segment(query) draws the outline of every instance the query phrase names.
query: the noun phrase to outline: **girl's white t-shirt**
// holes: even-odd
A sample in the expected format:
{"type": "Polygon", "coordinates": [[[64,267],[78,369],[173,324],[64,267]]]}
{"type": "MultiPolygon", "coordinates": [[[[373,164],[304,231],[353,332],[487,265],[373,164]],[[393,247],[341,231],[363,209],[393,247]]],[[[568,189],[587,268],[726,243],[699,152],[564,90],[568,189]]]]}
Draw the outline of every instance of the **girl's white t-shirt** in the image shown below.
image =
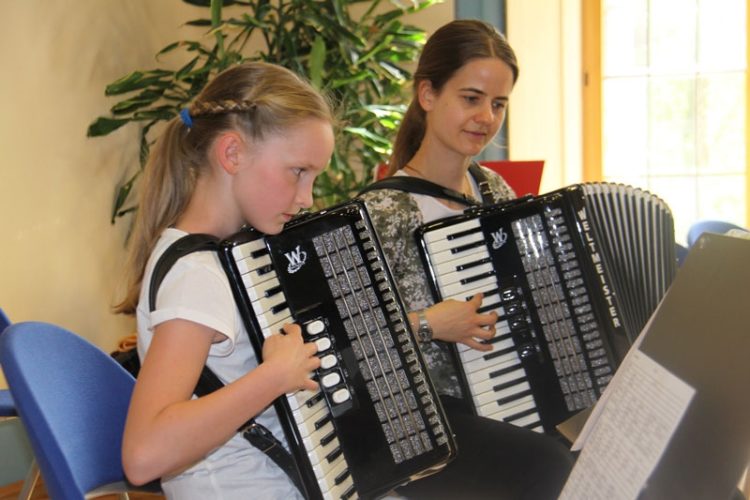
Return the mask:
{"type": "MultiPolygon", "coordinates": [[[[257,359],[235,303],[228,280],[215,252],[196,252],[179,259],[166,275],[159,288],[154,312],[150,312],[148,300],[151,276],[157,260],[170,245],[187,233],[170,227],[163,232],[147,264],[137,310],[138,352],[142,360],[153,338],[153,328],[160,323],[173,319],[185,319],[207,326],[225,335],[226,339],[211,346],[207,362],[208,367],[227,385],[257,366],[257,359]]],[[[176,475],[162,478],[162,489],[167,497],[183,500],[269,498],[293,499],[302,497],[283,471],[265,454],[253,446],[238,433],[225,444],[209,453],[205,458],[176,475]]],[[[285,443],[282,429],[275,409],[270,407],[256,417],[256,421],[268,428],[274,435],[285,443]]]]}

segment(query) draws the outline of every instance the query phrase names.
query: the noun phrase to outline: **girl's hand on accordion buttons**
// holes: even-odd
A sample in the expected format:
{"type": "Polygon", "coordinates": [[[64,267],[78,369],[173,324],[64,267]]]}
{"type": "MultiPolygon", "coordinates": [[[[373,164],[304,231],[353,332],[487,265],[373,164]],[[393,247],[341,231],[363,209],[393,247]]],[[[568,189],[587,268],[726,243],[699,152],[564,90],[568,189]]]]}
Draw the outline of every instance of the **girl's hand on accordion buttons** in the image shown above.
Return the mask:
{"type": "Polygon", "coordinates": [[[317,356],[317,347],[315,343],[307,343],[303,341],[300,327],[295,324],[285,324],[279,334],[271,335],[265,339],[263,347],[263,363],[272,366],[280,384],[281,393],[290,393],[301,389],[314,390],[318,389],[318,384],[310,378],[312,372],[320,366],[320,360],[317,356]]]}
{"type": "Polygon", "coordinates": [[[449,299],[434,305],[427,309],[425,315],[433,330],[433,338],[444,341],[464,344],[471,348],[483,351],[489,351],[493,349],[492,345],[483,342],[495,337],[495,324],[498,318],[495,312],[484,314],[476,312],[481,305],[483,296],[480,292],[467,301],[460,301],[449,299]]]}

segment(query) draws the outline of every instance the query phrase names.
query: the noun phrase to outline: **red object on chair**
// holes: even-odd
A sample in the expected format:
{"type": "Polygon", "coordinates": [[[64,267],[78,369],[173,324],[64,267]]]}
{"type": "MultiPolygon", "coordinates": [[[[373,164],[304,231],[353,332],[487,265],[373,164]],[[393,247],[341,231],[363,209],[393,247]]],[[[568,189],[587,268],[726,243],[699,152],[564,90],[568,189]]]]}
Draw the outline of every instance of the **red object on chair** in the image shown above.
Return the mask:
{"type": "MultiPolygon", "coordinates": [[[[544,162],[543,160],[518,161],[508,160],[502,160],[498,161],[481,161],[480,163],[501,175],[514,190],[517,196],[522,196],[527,194],[538,195],[540,186],[544,162]]],[[[387,171],[387,164],[381,164],[377,167],[376,174],[376,180],[382,179],[385,175],[387,171]]]]}
{"type": "Polygon", "coordinates": [[[520,197],[527,194],[538,195],[540,186],[544,163],[544,160],[517,161],[508,160],[503,160],[499,161],[481,161],[480,164],[494,171],[503,177],[506,181],[514,190],[516,195],[520,197]]]}

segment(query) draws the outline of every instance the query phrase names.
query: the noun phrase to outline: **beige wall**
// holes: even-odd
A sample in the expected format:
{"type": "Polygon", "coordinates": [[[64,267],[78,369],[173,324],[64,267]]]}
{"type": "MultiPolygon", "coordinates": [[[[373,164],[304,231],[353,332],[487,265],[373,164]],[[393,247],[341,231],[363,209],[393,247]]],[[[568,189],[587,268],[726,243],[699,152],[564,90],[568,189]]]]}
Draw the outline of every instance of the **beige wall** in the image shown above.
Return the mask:
{"type": "MultiPolygon", "coordinates": [[[[125,177],[135,155],[136,128],[130,126],[104,138],[86,139],[87,125],[116,101],[103,96],[103,86],[133,69],[154,67],[153,54],[168,43],[181,38],[196,38],[200,33],[180,25],[205,11],[176,0],[139,0],[117,1],[89,0],[26,0],[2,2],[5,24],[0,45],[0,60],[3,76],[0,80],[0,227],[3,243],[0,249],[0,305],[14,321],[40,320],[55,323],[77,332],[108,350],[135,328],[132,320],[109,312],[124,259],[125,224],[109,225],[109,215],[115,184],[125,177]]],[[[508,0],[509,38],[521,60],[522,76],[512,98],[510,149],[512,159],[546,159],[543,189],[550,189],[580,179],[579,113],[578,0],[508,0]]],[[[454,17],[454,2],[449,0],[411,16],[408,21],[430,32],[454,17]]]]}
{"type": "Polygon", "coordinates": [[[580,0],[507,0],[507,12],[508,38],[519,59],[520,77],[512,95],[508,119],[510,157],[515,160],[545,159],[541,190],[543,192],[581,181],[582,170],[581,107],[581,81],[580,0]]]}
{"type": "MultiPolygon", "coordinates": [[[[103,138],[85,138],[88,124],[116,101],[103,96],[104,85],[132,70],[156,66],[152,56],[165,45],[180,38],[197,38],[200,32],[180,25],[206,12],[177,0],[139,0],[117,1],[89,0],[21,0],[1,2],[5,21],[0,46],[0,110],[0,230],[3,240],[0,251],[0,305],[13,321],[41,320],[58,324],[81,334],[106,350],[112,350],[118,339],[134,330],[132,319],[111,314],[110,309],[123,262],[126,224],[109,225],[109,215],[115,184],[124,178],[135,156],[136,130],[132,125],[103,138]]],[[[453,17],[453,1],[440,4],[409,17],[409,22],[427,28],[445,23],[453,17]]]]}
{"type": "Polygon", "coordinates": [[[156,51],[178,37],[180,24],[195,16],[196,9],[178,1],[25,0],[3,2],[4,27],[0,44],[0,58],[3,76],[0,81],[0,233],[3,239],[0,249],[0,305],[13,321],[39,320],[55,323],[78,332],[104,348],[112,349],[119,338],[133,331],[132,319],[113,315],[109,308],[122,265],[125,224],[109,225],[109,215],[115,184],[123,178],[134,157],[135,129],[122,130],[106,138],[86,139],[87,125],[115,102],[102,95],[105,85],[133,69],[152,67],[156,51]]]}

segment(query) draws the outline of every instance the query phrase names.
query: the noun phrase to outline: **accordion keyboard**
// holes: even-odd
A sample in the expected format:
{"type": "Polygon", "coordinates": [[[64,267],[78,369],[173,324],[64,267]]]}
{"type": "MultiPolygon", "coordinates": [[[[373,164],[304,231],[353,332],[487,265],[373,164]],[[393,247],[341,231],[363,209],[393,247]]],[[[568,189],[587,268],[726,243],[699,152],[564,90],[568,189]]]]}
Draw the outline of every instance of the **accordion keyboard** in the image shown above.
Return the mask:
{"type": "Polygon", "coordinates": [[[318,391],[299,391],[277,400],[276,409],[309,498],[374,498],[399,485],[441,469],[455,454],[455,443],[414,338],[362,201],[354,201],[290,222],[279,235],[263,235],[248,228],[222,243],[222,259],[254,348],[261,357],[263,340],[287,323],[300,324],[305,341],[317,343],[321,365],[313,376],[319,384],[318,391]]]}

